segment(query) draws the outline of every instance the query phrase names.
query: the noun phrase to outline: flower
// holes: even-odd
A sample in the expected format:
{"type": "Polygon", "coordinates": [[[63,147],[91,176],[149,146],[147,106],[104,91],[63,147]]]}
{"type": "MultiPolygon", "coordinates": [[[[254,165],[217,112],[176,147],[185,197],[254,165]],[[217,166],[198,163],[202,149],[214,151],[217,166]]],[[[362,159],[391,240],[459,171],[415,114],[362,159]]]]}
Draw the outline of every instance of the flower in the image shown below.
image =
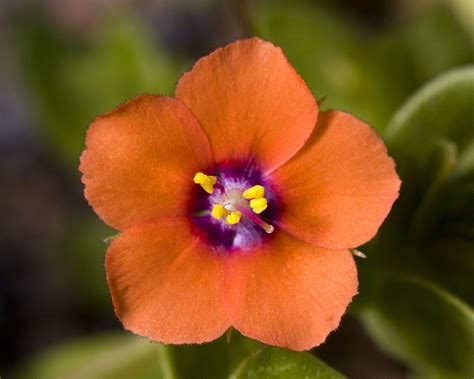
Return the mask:
{"type": "Polygon", "coordinates": [[[269,344],[303,351],[321,343],[335,329],[357,289],[356,267],[350,250],[370,240],[376,233],[398,195],[400,182],[382,141],[371,128],[351,115],[340,111],[318,112],[318,105],[303,81],[288,62],[280,49],[258,37],[232,43],[199,60],[190,72],[183,75],[177,85],[175,97],[145,95],[133,98],[110,113],[99,116],[89,128],[80,167],[87,200],[102,220],[120,232],[108,248],[105,263],[108,283],[116,314],[127,330],[163,343],[200,343],[216,339],[232,326],[245,335],[269,344]]]}

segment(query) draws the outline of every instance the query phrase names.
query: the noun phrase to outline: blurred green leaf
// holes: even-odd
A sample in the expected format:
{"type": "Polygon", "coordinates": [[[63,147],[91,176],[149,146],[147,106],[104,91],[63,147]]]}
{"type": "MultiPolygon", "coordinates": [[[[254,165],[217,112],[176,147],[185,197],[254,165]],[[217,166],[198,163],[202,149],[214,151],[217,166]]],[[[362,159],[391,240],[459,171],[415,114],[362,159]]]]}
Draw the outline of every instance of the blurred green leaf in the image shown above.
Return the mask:
{"type": "Polygon", "coordinates": [[[83,146],[85,131],[93,118],[112,109],[129,98],[144,93],[172,94],[180,65],[168,56],[151,38],[151,33],[131,10],[124,15],[100,21],[97,29],[90,39],[69,34],[66,30],[62,30],[51,21],[34,14],[14,24],[19,26],[16,31],[17,64],[23,75],[25,88],[33,105],[35,114],[38,119],[38,129],[55,150],[63,164],[76,165],[83,146]]]}
{"type": "Polygon", "coordinates": [[[421,377],[466,378],[474,376],[474,320],[472,310],[462,301],[443,290],[425,281],[396,277],[387,277],[378,283],[377,294],[373,301],[373,306],[367,308],[362,314],[362,319],[369,333],[385,351],[410,365],[417,371],[422,373],[421,377]]]}
{"type": "MultiPolygon", "coordinates": [[[[474,276],[474,238],[469,239],[465,238],[451,236],[448,238],[439,239],[428,247],[424,255],[431,258],[431,264],[435,264],[438,268],[439,272],[437,278],[439,283],[467,303],[470,307],[474,307],[474,281],[472,280],[474,276]]],[[[453,225],[453,227],[458,227],[458,225],[453,225]]]]}
{"type": "Polygon", "coordinates": [[[429,82],[410,98],[393,117],[385,134],[386,143],[397,164],[397,170],[403,182],[401,196],[395,208],[395,217],[390,220],[412,230],[405,230],[416,240],[433,239],[437,234],[451,232],[459,234],[474,227],[472,199],[474,201],[474,111],[472,105],[474,101],[474,65],[453,70],[429,82]]]}
{"type": "Polygon", "coordinates": [[[474,101],[474,66],[456,69],[444,74],[427,84],[408,100],[393,117],[385,134],[385,140],[396,159],[398,170],[401,174],[403,179],[411,179],[419,174],[427,163],[428,156],[434,144],[442,139],[454,142],[462,152],[474,139],[474,111],[472,105],[474,101]]]}
{"type": "Polygon", "coordinates": [[[13,379],[190,379],[194,378],[221,379],[230,377],[235,379],[252,378],[263,379],[267,378],[298,379],[302,378],[315,379],[340,379],[344,377],[308,353],[299,353],[283,349],[266,347],[235,332],[228,343],[226,335],[209,344],[197,345],[163,345],[150,343],[146,339],[123,333],[101,335],[72,341],[46,350],[24,364],[13,379]]]}
{"type": "Polygon", "coordinates": [[[335,6],[323,6],[305,1],[284,2],[260,1],[252,9],[252,19],[259,34],[280,46],[317,98],[328,96],[323,107],[336,108],[350,112],[367,121],[378,130],[384,130],[389,118],[400,105],[419,85],[448,68],[473,62],[472,37],[461,25],[451,9],[440,1],[425,7],[418,13],[393,25],[386,23],[385,28],[372,34],[365,27],[354,22],[344,10],[335,6]]]}
{"type": "Polygon", "coordinates": [[[363,99],[361,95],[364,84],[364,78],[357,61],[359,43],[362,37],[361,32],[347,16],[328,7],[323,7],[301,2],[297,5],[287,2],[280,2],[262,1],[251,11],[254,22],[260,35],[281,47],[288,58],[313,92],[316,98],[326,97],[324,107],[344,109],[350,111],[356,111],[357,103],[363,99]]]}
{"type": "Polygon", "coordinates": [[[452,0],[447,3],[450,4],[454,11],[456,13],[463,24],[467,31],[471,33],[471,36],[474,36],[474,13],[472,7],[472,0],[452,0]]]}
{"type": "Polygon", "coordinates": [[[453,70],[429,82],[410,98],[395,115],[386,132],[386,141],[397,165],[397,170],[402,180],[401,193],[389,217],[375,239],[363,248],[371,258],[360,268],[361,294],[358,300],[359,305],[367,301],[377,289],[377,284],[373,283],[374,277],[395,274],[426,279],[460,297],[466,303],[473,304],[472,281],[474,256],[474,111],[472,106],[474,98],[474,66],[453,70]]]}
{"type": "Polygon", "coordinates": [[[89,309],[96,313],[102,310],[109,312],[112,308],[110,297],[106,282],[106,277],[104,265],[104,259],[108,244],[104,242],[105,237],[117,233],[92,214],[87,217],[79,217],[68,224],[67,229],[55,249],[61,253],[61,257],[65,260],[66,267],[74,289],[81,295],[79,298],[85,302],[81,306],[82,309],[89,309]]]}
{"type": "Polygon", "coordinates": [[[362,306],[357,309],[374,339],[388,352],[407,363],[420,374],[420,378],[466,378],[474,375],[474,365],[471,358],[474,354],[474,318],[468,304],[474,304],[472,278],[474,274],[474,108],[474,66],[452,70],[428,83],[407,101],[395,115],[386,131],[386,141],[397,164],[397,169],[403,181],[400,199],[377,239],[368,245],[367,249],[376,253],[361,271],[362,306]]]}
{"type": "Polygon", "coordinates": [[[309,379],[343,379],[344,376],[307,352],[296,352],[281,348],[271,347],[265,347],[244,361],[238,369],[231,375],[230,379],[300,379],[304,378],[309,379]]]}
{"type": "Polygon", "coordinates": [[[166,375],[166,367],[160,366],[158,351],[159,346],[151,343],[144,339],[124,334],[107,334],[69,342],[53,348],[39,354],[30,362],[26,362],[15,378],[22,379],[162,379],[172,378],[166,375]]]}
{"type": "Polygon", "coordinates": [[[196,377],[210,379],[218,379],[227,378],[232,371],[247,357],[259,349],[261,345],[255,341],[244,337],[234,330],[228,343],[226,335],[210,343],[199,345],[168,345],[163,347],[167,356],[173,374],[172,379],[188,379],[196,377]]]}
{"type": "Polygon", "coordinates": [[[403,39],[404,39],[409,50],[409,58],[413,60],[413,70],[420,79],[420,83],[430,79],[439,74],[451,68],[461,65],[472,63],[474,59],[474,51],[472,47],[473,40],[473,36],[463,25],[460,18],[456,15],[450,2],[436,1],[422,8],[420,12],[401,30],[403,39]]]}
{"type": "Polygon", "coordinates": [[[417,206],[409,226],[409,232],[412,238],[423,241],[431,239],[431,235],[436,228],[442,215],[445,210],[446,204],[440,201],[446,194],[446,188],[457,162],[457,145],[451,141],[442,139],[432,143],[433,150],[429,159],[429,165],[426,170],[426,175],[423,175],[429,185],[420,202],[417,206]]]}

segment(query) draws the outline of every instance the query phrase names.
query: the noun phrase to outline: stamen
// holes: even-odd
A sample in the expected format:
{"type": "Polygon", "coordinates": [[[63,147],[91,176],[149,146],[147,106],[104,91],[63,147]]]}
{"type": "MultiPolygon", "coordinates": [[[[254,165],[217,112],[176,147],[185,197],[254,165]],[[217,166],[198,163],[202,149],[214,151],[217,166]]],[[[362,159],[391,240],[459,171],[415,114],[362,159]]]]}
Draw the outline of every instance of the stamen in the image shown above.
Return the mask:
{"type": "Polygon", "coordinates": [[[244,191],[242,194],[245,199],[258,199],[263,198],[265,192],[265,188],[263,186],[259,185],[256,185],[244,191]]]}
{"type": "Polygon", "coordinates": [[[245,216],[248,218],[257,225],[263,229],[266,233],[270,234],[274,231],[274,227],[261,219],[252,212],[246,208],[239,205],[234,206],[245,216]]]}
{"type": "Polygon", "coordinates": [[[208,176],[201,172],[199,172],[195,174],[194,179],[194,183],[198,184],[202,185],[201,186],[207,193],[212,194],[214,191],[214,186],[217,182],[217,178],[214,176],[208,176]]]}
{"type": "Polygon", "coordinates": [[[268,202],[265,196],[265,188],[261,185],[256,185],[244,191],[236,188],[227,189],[221,181],[215,176],[207,175],[201,172],[197,172],[193,179],[196,184],[200,184],[207,193],[212,194],[216,188],[220,193],[210,198],[212,202],[216,202],[213,206],[210,215],[216,219],[221,219],[225,218],[226,225],[234,225],[239,223],[243,215],[245,216],[256,225],[262,228],[268,235],[274,231],[274,227],[261,219],[256,215],[263,212],[268,206],[268,202]]]}
{"type": "Polygon", "coordinates": [[[255,213],[258,214],[262,213],[267,207],[268,206],[267,199],[263,197],[263,198],[256,199],[252,199],[250,202],[250,206],[255,213]]]}
{"type": "Polygon", "coordinates": [[[211,216],[217,219],[220,219],[224,217],[228,216],[229,212],[227,211],[223,205],[219,204],[215,204],[212,209],[211,216]]]}
{"type": "Polygon", "coordinates": [[[233,211],[227,216],[225,222],[229,225],[234,225],[240,222],[242,214],[240,211],[233,211]]]}

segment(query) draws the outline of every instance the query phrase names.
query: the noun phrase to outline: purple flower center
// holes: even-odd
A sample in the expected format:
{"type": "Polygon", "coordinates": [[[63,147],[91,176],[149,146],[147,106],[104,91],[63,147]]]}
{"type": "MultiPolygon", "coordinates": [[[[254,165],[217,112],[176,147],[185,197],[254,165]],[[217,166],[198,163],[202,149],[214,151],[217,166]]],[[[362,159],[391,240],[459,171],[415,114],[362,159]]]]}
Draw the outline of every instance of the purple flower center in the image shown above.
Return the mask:
{"type": "Polygon", "coordinates": [[[213,193],[210,194],[200,189],[195,193],[192,209],[192,219],[200,235],[216,250],[226,252],[249,249],[260,245],[271,236],[270,234],[273,230],[272,222],[276,219],[278,212],[278,200],[274,186],[267,178],[262,175],[262,171],[255,165],[229,164],[221,164],[215,172],[207,172],[206,174],[215,176],[217,180],[213,193]],[[251,208],[248,201],[242,195],[244,191],[256,185],[264,186],[265,190],[265,198],[268,203],[267,209],[257,215],[251,208]],[[216,218],[211,215],[214,205],[222,205],[231,212],[236,211],[242,215],[240,222],[231,225],[223,218],[216,218]]]}

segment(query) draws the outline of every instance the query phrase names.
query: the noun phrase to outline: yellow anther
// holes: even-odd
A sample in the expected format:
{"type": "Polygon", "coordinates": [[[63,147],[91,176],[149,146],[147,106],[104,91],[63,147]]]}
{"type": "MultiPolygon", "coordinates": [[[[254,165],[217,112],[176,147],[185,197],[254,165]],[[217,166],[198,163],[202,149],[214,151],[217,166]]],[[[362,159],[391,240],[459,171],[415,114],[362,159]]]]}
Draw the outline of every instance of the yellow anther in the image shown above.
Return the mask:
{"type": "Polygon", "coordinates": [[[225,222],[229,225],[233,225],[239,223],[241,219],[242,214],[238,211],[233,211],[235,212],[231,212],[226,218],[225,222]]]}
{"type": "Polygon", "coordinates": [[[263,212],[267,207],[268,206],[266,198],[259,198],[257,199],[252,199],[250,202],[250,206],[254,212],[254,213],[259,214],[263,212]]]}
{"type": "Polygon", "coordinates": [[[217,181],[217,178],[214,176],[208,176],[201,172],[199,172],[195,174],[194,179],[193,178],[195,184],[200,184],[201,186],[207,193],[212,194],[214,190],[214,188],[213,188],[217,181]]]}
{"type": "Polygon", "coordinates": [[[263,186],[259,185],[256,185],[244,191],[243,194],[242,194],[245,199],[259,199],[264,197],[265,190],[263,186]]]}
{"type": "Polygon", "coordinates": [[[220,219],[229,215],[229,213],[222,204],[215,204],[212,209],[211,216],[217,219],[220,219]]]}

